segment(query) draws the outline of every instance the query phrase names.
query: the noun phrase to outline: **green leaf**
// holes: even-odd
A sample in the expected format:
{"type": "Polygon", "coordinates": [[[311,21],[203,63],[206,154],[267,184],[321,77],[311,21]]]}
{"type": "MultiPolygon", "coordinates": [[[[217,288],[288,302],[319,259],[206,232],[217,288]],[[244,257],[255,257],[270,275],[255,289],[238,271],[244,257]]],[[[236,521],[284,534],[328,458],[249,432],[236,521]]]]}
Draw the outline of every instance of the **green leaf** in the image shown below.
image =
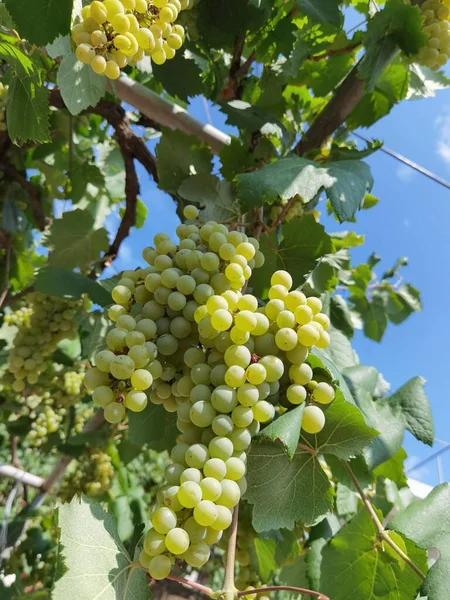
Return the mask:
{"type": "Polygon", "coordinates": [[[102,313],[98,312],[91,312],[83,318],[80,324],[80,335],[82,351],[82,356],[92,360],[96,353],[105,348],[105,337],[112,323],[104,317],[102,313]]]}
{"type": "Polygon", "coordinates": [[[388,398],[382,400],[372,401],[378,382],[378,374],[375,368],[360,366],[345,368],[342,373],[350,388],[355,401],[363,413],[368,424],[381,432],[364,453],[368,465],[371,470],[386,461],[398,451],[402,444],[405,429],[407,429],[420,440],[431,444],[434,436],[433,425],[428,400],[423,390],[424,380],[419,377],[413,378],[388,398]]]}
{"type": "Polygon", "coordinates": [[[31,140],[39,142],[46,142],[49,138],[49,115],[48,90],[41,83],[39,79],[36,75],[18,75],[12,79],[9,87],[7,101],[7,120],[8,134],[13,142],[31,140]]]}
{"type": "Polygon", "coordinates": [[[343,484],[338,482],[336,490],[336,508],[338,516],[346,516],[355,514],[357,512],[359,504],[359,497],[352,488],[350,488],[343,484]]]}
{"type": "Polygon", "coordinates": [[[160,82],[168,93],[185,101],[190,97],[198,95],[202,93],[204,88],[201,71],[196,62],[190,56],[192,55],[187,51],[181,51],[176,53],[175,57],[161,66],[152,64],[152,69],[155,79],[160,82]]]}
{"type": "Polygon", "coordinates": [[[334,328],[340,331],[348,338],[353,337],[354,331],[354,326],[352,316],[347,303],[343,297],[337,294],[330,297],[330,302],[329,315],[333,328],[334,328]]]}
{"type": "Polygon", "coordinates": [[[89,212],[77,209],[72,211],[65,212],[61,219],[54,220],[49,233],[45,240],[44,245],[52,250],[48,261],[53,266],[71,269],[78,267],[82,270],[88,268],[99,258],[100,254],[108,249],[109,244],[107,232],[104,228],[93,230],[94,218],[89,212]]]}
{"type": "Polygon", "coordinates": [[[67,108],[71,114],[77,115],[90,106],[96,106],[105,93],[106,87],[106,77],[96,74],[89,65],[81,63],[73,53],[72,53],[65,56],[60,65],[57,76],[57,83],[60,89],[63,100],[67,108]]]}
{"type": "Polygon", "coordinates": [[[247,130],[252,133],[260,130],[263,135],[275,135],[281,139],[285,133],[285,129],[283,125],[275,116],[263,109],[241,100],[234,100],[221,105],[221,111],[227,115],[226,123],[237,127],[242,130],[247,130]]]}
{"type": "Polygon", "coordinates": [[[254,539],[254,549],[258,568],[258,572],[263,583],[267,582],[273,573],[277,570],[278,566],[275,557],[277,546],[277,542],[275,539],[256,537],[254,539]]]}
{"type": "Polygon", "coordinates": [[[172,446],[174,444],[177,433],[172,436],[172,424],[171,415],[166,412],[162,406],[153,404],[149,402],[146,408],[141,413],[129,413],[129,438],[130,442],[140,445],[149,444],[156,449],[158,449],[158,443],[163,443],[163,449],[165,449],[165,436],[169,433],[171,437],[172,446]]]}
{"type": "Polygon", "coordinates": [[[339,10],[339,3],[335,0],[295,0],[300,10],[300,14],[304,13],[314,21],[320,23],[330,23],[338,28],[341,24],[342,16],[339,10]]]}
{"type": "Polygon", "coordinates": [[[332,509],[334,492],[320,464],[317,457],[301,449],[297,449],[291,461],[281,444],[262,440],[258,443],[255,439],[248,457],[248,487],[245,498],[253,505],[253,526],[257,532],[268,531],[281,528],[293,529],[296,521],[300,521],[307,526],[312,525],[332,509]]]}
{"type": "Polygon", "coordinates": [[[119,537],[114,519],[98,504],[93,503],[85,497],[79,498],[75,496],[70,504],[65,504],[58,507],[58,525],[60,533],[59,544],[59,571],[66,571],[55,583],[52,595],[53,600],[92,600],[96,598],[107,600],[149,600],[152,596],[148,588],[148,581],[143,570],[132,565],[119,537]]]}
{"type": "Polygon", "coordinates": [[[190,177],[183,182],[178,190],[179,195],[184,198],[187,202],[198,203],[204,206],[200,212],[201,218],[205,221],[211,220],[222,221],[235,221],[238,217],[240,212],[238,203],[231,184],[228,182],[208,173],[201,173],[190,177]]]}
{"type": "Polygon", "coordinates": [[[47,45],[46,48],[48,54],[51,58],[55,59],[61,56],[65,56],[71,53],[71,40],[69,34],[64,36],[58,36],[52,43],[47,45]]]}
{"type": "Polygon", "coordinates": [[[161,188],[172,193],[176,193],[183,181],[193,174],[210,173],[212,169],[212,155],[211,150],[194,136],[190,136],[178,131],[174,131],[165,129],[159,143],[156,147],[157,168],[159,177],[159,184],[161,188]]]}
{"type": "Polygon", "coordinates": [[[424,66],[414,63],[411,67],[409,82],[409,86],[407,98],[411,100],[433,97],[435,96],[437,91],[450,88],[450,79],[441,71],[434,71],[424,66]]]}
{"type": "Polygon", "coordinates": [[[260,432],[258,436],[261,440],[269,440],[279,442],[284,448],[289,458],[292,459],[296,451],[299,439],[304,409],[304,403],[293,410],[286,413],[274,421],[260,432]]]}
{"type": "MultiPolygon", "coordinates": [[[[430,600],[441,600],[447,596],[450,583],[450,521],[448,508],[450,504],[450,484],[445,483],[438,486],[423,500],[417,501],[395,516],[389,524],[389,528],[399,532],[412,540],[422,548],[430,549],[437,548],[439,552],[439,558],[430,569],[423,584],[422,593],[430,600]]],[[[424,573],[427,569],[422,569],[424,573]]]]}
{"type": "Polygon", "coordinates": [[[282,234],[283,238],[277,250],[271,249],[276,253],[277,261],[277,268],[289,271],[293,277],[294,287],[301,285],[317,264],[322,257],[327,254],[333,252],[334,248],[330,237],[326,234],[323,226],[317,223],[312,213],[304,216],[301,220],[294,219],[283,225],[282,234]]]}
{"type": "Polygon", "coordinates": [[[77,299],[82,297],[82,294],[87,294],[93,302],[102,306],[106,306],[112,303],[110,294],[105,290],[103,286],[86,276],[69,271],[65,268],[49,265],[46,268],[40,271],[37,277],[35,285],[35,289],[43,293],[55,296],[66,297],[77,299]]]}
{"type": "Polygon", "coordinates": [[[44,46],[52,41],[59,35],[69,34],[72,9],[72,0],[4,0],[6,6],[21,36],[31,43],[40,46],[44,46]],[[45,26],[41,25],[45,22],[45,26]]]}
{"type": "Polygon", "coordinates": [[[333,361],[338,369],[342,369],[351,366],[357,365],[359,362],[358,356],[352,346],[350,341],[346,335],[339,330],[331,326],[329,330],[330,340],[329,346],[323,350],[323,355],[333,361]]]}
{"type": "Polygon", "coordinates": [[[299,195],[305,203],[310,201],[324,188],[338,217],[342,221],[351,219],[356,211],[360,209],[367,190],[372,187],[373,181],[368,165],[359,161],[344,161],[329,163],[324,166],[309,160],[299,157],[289,157],[274,162],[253,173],[239,175],[235,178],[238,185],[239,197],[245,210],[267,203],[272,203],[278,199],[287,200],[299,195]]]}
{"type": "Polygon", "coordinates": [[[270,287],[270,278],[272,273],[277,270],[277,252],[278,244],[276,232],[273,232],[263,236],[259,239],[260,247],[260,251],[264,254],[265,260],[263,267],[253,270],[251,278],[249,282],[249,291],[259,298],[264,299],[268,298],[268,294],[270,287]]]}
{"type": "Polygon", "coordinates": [[[407,487],[407,477],[405,474],[405,467],[404,463],[407,456],[406,451],[401,447],[391,458],[374,469],[372,474],[376,477],[383,477],[395,482],[401,487],[407,487]]]}
{"type": "MultiPolygon", "coordinates": [[[[322,551],[322,573],[320,591],[336,600],[369,600],[414,600],[421,584],[421,578],[410,569],[403,560],[390,549],[385,542],[379,542],[378,531],[368,512],[362,509],[330,542],[322,551]]],[[[423,571],[427,570],[427,554],[408,539],[397,536],[395,542],[401,545],[411,560],[423,571]]],[[[381,520],[383,514],[378,513],[381,520]]]]}

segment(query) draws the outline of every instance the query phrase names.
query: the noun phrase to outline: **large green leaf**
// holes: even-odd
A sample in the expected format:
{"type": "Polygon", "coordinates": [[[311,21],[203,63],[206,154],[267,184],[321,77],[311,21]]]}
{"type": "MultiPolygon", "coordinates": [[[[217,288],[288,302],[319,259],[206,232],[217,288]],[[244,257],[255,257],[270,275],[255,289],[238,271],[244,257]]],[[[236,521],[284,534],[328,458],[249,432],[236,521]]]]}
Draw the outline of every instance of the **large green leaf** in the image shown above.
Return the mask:
{"type": "Polygon", "coordinates": [[[98,504],[93,503],[85,497],[79,498],[75,496],[70,504],[66,504],[58,506],[59,550],[59,571],[64,574],[56,581],[52,594],[53,600],[118,600],[148,600],[152,597],[144,571],[133,564],[120,540],[114,519],[98,504]]]}
{"type": "Polygon", "coordinates": [[[408,93],[408,99],[413,100],[431,97],[435,96],[437,91],[449,88],[450,86],[450,79],[441,71],[434,71],[424,66],[416,64],[412,64],[411,69],[408,93]]]}
{"type": "Polygon", "coordinates": [[[290,461],[282,445],[274,442],[254,440],[248,459],[248,487],[245,498],[253,505],[253,526],[258,532],[282,528],[293,529],[296,521],[300,521],[306,525],[312,525],[332,509],[334,493],[329,481],[320,464],[317,456],[298,448],[290,461]]]}
{"type": "Polygon", "coordinates": [[[231,184],[228,182],[208,173],[201,173],[192,176],[184,180],[178,191],[181,197],[188,202],[198,203],[204,206],[200,213],[202,220],[206,221],[211,220],[232,222],[237,220],[239,213],[239,206],[231,184]]]}
{"type": "Polygon", "coordinates": [[[73,0],[4,0],[7,8],[21,36],[31,43],[40,46],[44,46],[52,41],[59,35],[69,34],[73,0]]]}
{"type": "Polygon", "coordinates": [[[41,270],[36,280],[35,287],[36,290],[46,294],[63,297],[68,297],[76,299],[81,298],[82,294],[87,294],[94,303],[104,307],[112,303],[111,296],[103,286],[88,277],[81,274],[69,271],[65,268],[48,265],[45,269],[41,270]]]}
{"type": "MultiPolygon", "coordinates": [[[[385,542],[381,542],[378,537],[378,531],[368,512],[362,509],[330,542],[323,550],[320,591],[334,600],[396,600],[414,600],[422,581],[385,542]]],[[[425,573],[427,569],[427,554],[411,541],[394,533],[394,540],[417,566],[425,573]]]]}
{"type": "Polygon", "coordinates": [[[330,23],[338,27],[340,26],[342,16],[339,10],[339,2],[335,0],[296,0],[298,6],[300,10],[300,14],[305,14],[313,20],[319,23],[330,23]]]}
{"type": "Polygon", "coordinates": [[[105,349],[105,337],[112,323],[99,312],[95,311],[84,316],[80,323],[80,335],[82,351],[82,356],[87,358],[92,361],[97,353],[101,350],[105,349]]]}
{"type": "Polygon", "coordinates": [[[90,106],[95,106],[104,95],[106,88],[106,77],[96,74],[89,65],[81,63],[72,52],[65,56],[60,65],[57,77],[57,82],[61,92],[62,97],[66,106],[71,114],[76,115],[90,106]]]}
{"type": "Polygon", "coordinates": [[[8,133],[12,140],[16,141],[20,140],[24,141],[31,140],[39,142],[46,142],[49,138],[49,115],[48,90],[41,83],[37,75],[26,75],[18,74],[12,80],[9,86],[7,101],[7,119],[8,133]]]}
{"type": "Polygon", "coordinates": [[[414,541],[422,548],[428,549],[437,548],[439,552],[439,558],[430,569],[423,585],[422,592],[429,600],[441,600],[447,597],[450,581],[450,515],[449,511],[450,501],[450,484],[446,483],[436,487],[425,500],[417,501],[395,516],[389,524],[389,528],[399,532],[414,541]]]}
{"type": "Polygon", "coordinates": [[[305,203],[312,200],[321,190],[325,191],[332,204],[338,218],[342,221],[351,219],[357,210],[361,208],[366,192],[371,189],[373,182],[369,166],[362,162],[349,160],[329,163],[324,165],[299,157],[289,157],[274,162],[256,172],[239,175],[235,178],[238,184],[239,197],[245,210],[268,203],[272,203],[278,199],[289,200],[298,194],[305,203]]]}
{"type": "Polygon", "coordinates": [[[285,449],[289,458],[292,459],[295,453],[299,441],[304,408],[304,403],[293,410],[286,413],[263,429],[259,435],[260,439],[275,441],[280,442],[285,449]]]}
{"type": "Polygon", "coordinates": [[[163,84],[164,88],[168,93],[181,99],[187,101],[189,97],[195,96],[201,94],[204,90],[204,84],[202,78],[202,74],[198,65],[191,57],[191,53],[186,51],[180,50],[173,59],[160,66],[152,64],[152,68],[155,79],[163,84]]]}
{"type": "MultiPolygon", "coordinates": [[[[141,413],[129,412],[129,439],[132,443],[141,445],[146,444],[157,448],[158,444],[163,442],[167,434],[171,437],[172,446],[174,445],[177,432],[173,436],[171,415],[166,412],[162,406],[153,404],[149,402],[146,408],[141,413]]],[[[162,449],[166,449],[165,444],[164,445],[162,449]]]]}
{"type": "Polygon", "coordinates": [[[87,211],[78,209],[64,213],[61,219],[54,220],[49,233],[45,241],[45,246],[51,249],[49,261],[52,266],[72,269],[77,267],[82,270],[90,267],[99,257],[101,252],[106,251],[109,245],[107,231],[103,228],[94,230],[94,217],[87,211]]]}
{"type": "Polygon", "coordinates": [[[156,147],[156,151],[157,167],[160,187],[169,192],[176,193],[183,181],[193,174],[210,173],[212,169],[212,155],[211,150],[194,136],[190,136],[178,131],[164,130],[160,141],[156,147]]]}
{"type": "Polygon", "coordinates": [[[405,429],[407,429],[420,440],[428,444],[432,444],[434,436],[434,431],[429,402],[423,390],[424,380],[419,377],[413,378],[388,398],[375,401],[373,399],[378,381],[378,374],[375,368],[361,366],[356,366],[343,369],[343,374],[359,407],[363,412],[368,424],[378,430],[380,434],[364,452],[369,468],[374,468],[387,460],[397,452],[402,444],[405,429]]]}

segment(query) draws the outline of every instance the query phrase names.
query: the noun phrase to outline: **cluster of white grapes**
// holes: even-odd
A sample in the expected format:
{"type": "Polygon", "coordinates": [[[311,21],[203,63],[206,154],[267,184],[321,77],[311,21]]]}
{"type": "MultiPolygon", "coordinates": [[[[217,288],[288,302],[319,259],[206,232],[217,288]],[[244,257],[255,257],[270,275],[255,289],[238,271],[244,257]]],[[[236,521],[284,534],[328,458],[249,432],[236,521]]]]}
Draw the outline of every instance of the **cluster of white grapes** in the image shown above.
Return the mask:
{"type": "Polygon", "coordinates": [[[82,63],[89,64],[94,72],[116,80],[120,74],[120,69],[130,64],[135,64],[146,55],[150,56],[154,63],[160,65],[175,56],[176,51],[182,47],[185,36],[184,27],[174,23],[180,11],[192,8],[193,0],[95,0],[81,10],[82,21],[72,27],[72,38],[76,46],[76,56],[82,63]]]}
{"type": "Polygon", "coordinates": [[[90,497],[97,497],[103,494],[109,490],[115,473],[110,456],[100,449],[96,448],[90,448],[87,453],[71,463],[67,471],[58,494],[60,501],[70,501],[75,494],[83,493],[90,497]]]}
{"type": "Polygon", "coordinates": [[[179,246],[172,242],[166,234],[156,234],[153,247],[142,251],[148,267],[124,273],[111,294],[115,304],[109,308],[108,315],[115,325],[106,336],[107,348],[96,355],[95,366],[86,372],[85,383],[97,405],[103,407],[106,420],[115,423],[125,418],[126,408],[138,412],[145,409],[148,400],[176,414],[180,434],[165,473],[166,485],[159,494],[140,558],[142,564],[154,579],[166,578],[177,557],[199,569],[210,557],[210,545],[217,543],[232,521],[232,510],[246,490],[246,454],[253,436],[275,416],[275,405],[287,378],[285,393],[290,407],[306,402],[302,427],[306,433],[317,434],[325,425],[325,415],[320,406],[332,402],[335,393],[332,384],[314,381],[312,370],[305,362],[310,346],[327,347],[329,318],[321,312],[321,301],[292,289],[292,277],[284,270],[272,274],[268,303],[261,307],[253,295],[243,292],[254,269],[263,265],[264,259],[257,240],[217,222],[200,223],[196,206],[187,206],[184,211],[187,221],[178,227],[179,246]]]}
{"type": "Polygon", "coordinates": [[[12,390],[17,393],[23,392],[28,384],[33,385],[39,381],[39,377],[51,364],[49,357],[56,349],[59,342],[64,339],[72,339],[77,333],[78,326],[74,318],[80,303],[46,295],[37,292],[33,292],[27,296],[28,309],[20,309],[19,314],[16,319],[11,315],[8,322],[18,324],[18,330],[14,339],[14,346],[9,355],[8,364],[8,373],[13,375],[12,390]]]}
{"type": "Polygon", "coordinates": [[[450,0],[427,0],[420,6],[424,19],[424,31],[428,36],[426,44],[418,53],[414,60],[434,70],[436,70],[446,64],[450,55],[450,0]]]}

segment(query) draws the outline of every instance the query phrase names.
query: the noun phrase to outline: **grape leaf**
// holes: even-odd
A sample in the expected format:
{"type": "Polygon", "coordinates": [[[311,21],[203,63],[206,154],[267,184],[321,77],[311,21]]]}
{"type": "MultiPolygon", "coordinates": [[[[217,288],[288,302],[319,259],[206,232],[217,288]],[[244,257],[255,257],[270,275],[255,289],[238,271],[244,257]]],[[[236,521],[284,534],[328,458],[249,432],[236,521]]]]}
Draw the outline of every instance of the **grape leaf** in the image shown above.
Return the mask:
{"type": "Polygon", "coordinates": [[[148,600],[153,597],[148,588],[148,581],[143,570],[134,566],[119,537],[114,519],[100,505],[93,502],[84,496],[80,498],[75,495],[70,504],[59,505],[57,510],[60,535],[59,541],[58,570],[63,575],[56,581],[52,594],[53,600],[90,600],[97,598],[104,600],[148,600]]]}
{"type": "Polygon", "coordinates": [[[265,440],[280,442],[285,449],[289,458],[292,459],[295,453],[299,441],[302,419],[305,406],[302,404],[293,410],[286,413],[274,421],[266,427],[259,433],[258,438],[265,440]]]}
{"type": "Polygon", "coordinates": [[[248,458],[248,487],[245,497],[253,506],[253,526],[257,532],[268,531],[281,528],[293,529],[296,521],[300,521],[306,525],[312,525],[332,509],[334,492],[316,456],[298,448],[290,461],[281,444],[264,440],[258,441],[254,440],[248,458]]]}
{"type": "Polygon", "coordinates": [[[152,69],[155,79],[163,84],[164,88],[168,93],[181,99],[187,101],[189,97],[195,96],[202,93],[204,89],[204,84],[202,78],[202,74],[195,60],[189,58],[190,53],[181,51],[176,53],[175,57],[161,66],[153,64],[152,69]]]}
{"type": "MultiPolygon", "coordinates": [[[[163,442],[168,428],[172,425],[171,415],[167,413],[161,405],[155,405],[149,402],[146,408],[141,413],[129,412],[129,439],[132,443],[141,445],[145,444],[149,444],[153,447],[157,446],[159,442],[163,442]]],[[[173,447],[177,433],[175,433],[171,439],[173,447]]]]}
{"type": "Polygon", "coordinates": [[[89,65],[81,63],[73,53],[72,53],[65,56],[60,65],[57,76],[57,81],[64,103],[71,114],[77,115],[90,106],[95,106],[104,95],[106,88],[106,77],[96,74],[89,65]]]}
{"type": "Polygon", "coordinates": [[[434,71],[422,65],[415,64],[411,65],[411,68],[408,93],[407,98],[411,100],[433,97],[436,95],[436,91],[447,89],[450,85],[450,79],[441,71],[434,71]]]}
{"type": "Polygon", "coordinates": [[[320,23],[330,23],[339,28],[342,17],[338,7],[340,3],[335,0],[295,0],[300,10],[300,14],[304,13],[314,21],[320,23]]]}
{"type": "Polygon", "coordinates": [[[41,142],[46,142],[49,138],[49,115],[48,90],[42,86],[39,78],[35,75],[21,75],[17,74],[12,80],[9,86],[7,101],[7,121],[8,133],[13,142],[20,140],[24,141],[31,140],[41,142]]]}
{"type": "Polygon", "coordinates": [[[44,46],[52,41],[59,35],[69,34],[72,9],[72,0],[4,0],[7,8],[21,36],[31,43],[40,46],[44,46]]]}
{"type": "Polygon", "coordinates": [[[194,136],[190,136],[178,131],[174,131],[165,129],[159,143],[156,147],[157,168],[159,177],[159,184],[161,188],[172,193],[176,193],[182,182],[191,175],[203,173],[210,173],[212,169],[212,155],[211,150],[194,136]]]}
{"type": "Polygon", "coordinates": [[[211,220],[222,221],[233,221],[237,219],[239,215],[239,206],[230,183],[207,173],[200,173],[202,174],[193,175],[184,181],[179,188],[178,192],[186,201],[194,203],[199,203],[204,206],[200,213],[201,218],[205,221],[211,220]]]}
{"type": "Polygon", "coordinates": [[[405,429],[409,430],[417,439],[432,446],[434,435],[434,428],[428,399],[423,389],[424,381],[421,377],[412,378],[390,397],[374,402],[373,398],[378,381],[378,372],[373,367],[355,366],[343,369],[342,373],[350,388],[354,399],[366,418],[367,423],[381,432],[364,453],[368,466],[372,469],[389,459],[398,451],[402,443],[405,429]]]}
{"type": "Polygon", "coordinates": [[[448,508],[450,504],[450,484],[445,483],[438,486],[424,499],[413,503],[403,511],[397,514],[389,524],[389,528],[401,533],[411,539],[421,547],[426,549],[437,548],[439,552],[439,558],[430,569],[423,584],[422,593],[430,600],[441,600],[446,597],[450,584],[450,521],[448,508]]]}
{"type": "Polygon", "coordinates": [[[105,349],[105,337],[112,323],[98,311],[94,311],[84,316],[80,323],[80,336],[82,352],[82,357],[86,356],[91,361],[99,351],[105,349]]]}
{"type": "Polygon", "coordinates": [[[351,219],[357,210],[361,208],[366,192],[372,188],[373,180],[368,165],[360,161],[354,161],[350,160],[333,162],[324,165],[299,157],[290,157],[281,159],[270,164],[255,172],[238,175],[235,179],[238,185],[239,197],[245,210],[268,203],[272,203],[278,199],[289,200],[298,194],[305,203],[314,199],[319,192],[324,189],[340,221],[351,219]]]}
{"type": "MultiPolygon", "coordinates": [[[[348,524],[347,523],[322,551],[322,557],[320,591],[336,600],[369,600],[411,600],[415,598],[422,581],[385,542],[381,542],[378,537],[378,531],[369,514],[363,508],[348,524]]],[[[397,534],[394,540],[423,572],[427,572],[427,554],[411,541],[397,534]]],[[[378,516],[383,519],[380,511],[378,516]]]]}
{"type": "Polygon", "coordinates": [[[82,294],[87,294],[92,301],[101,306],[106,306],[112,303],[111,296],[102,285],[82,274],[69,271],[65,268],[49,265],[45,269],[41,270],[38,275],[35,284],[35,289],[40,292],[54,296],[67,297],[78,299],[82,297],[82,294]]]}
{"type": "Polygon", "coordinates": [[[64,213],[61,219],[54,220],[49,233],[45,240],[44,245],[52,250],[48,262],[53,266],[71,269],[77,267],[83,270],[91,266],[93,262],[99,258],[101,252],[107,250],[109,245],[107,232],[103,227],[94,231],[94,217],[87,211],[78,209],[64,213]]]}

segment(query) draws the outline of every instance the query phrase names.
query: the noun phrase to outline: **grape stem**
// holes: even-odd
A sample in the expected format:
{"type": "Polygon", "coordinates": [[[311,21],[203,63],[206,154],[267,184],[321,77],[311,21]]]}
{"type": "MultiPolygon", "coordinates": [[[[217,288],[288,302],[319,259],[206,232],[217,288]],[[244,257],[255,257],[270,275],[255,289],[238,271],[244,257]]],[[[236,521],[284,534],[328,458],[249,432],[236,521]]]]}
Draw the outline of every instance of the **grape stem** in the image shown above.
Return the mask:
{"type": "Polygon", "coordinates": [[[425,580],[425,575],[419,568],[398,545],[394,542],[386,531],[374,508],[360,485],[358,480],[350,466],[347,462],[341,461],[349,475],[355,488],[360,496],[363,503],[377,529],[379,533],[379,537],[389,545],[420,579],[425,580]]]}
{"type": "Polygon", "coordinates": [[[237,535],[239,511],[239,505],[236,505],[234,509],[227,550],[223,589],[223,595],[225,600],[232,600],[236,597],[236,593],[234,581],[235,557],[236,551],[237,535]]]}
{"type": "Polygon", "coordinates": [[[303,594],[315,597],[319,600],[331,600],[328,596],[316,591],[303,588],[294,587],[290,586],[269,586],[267,587],[260,588],[249,590],[241,591],[236,594],[237,598],[245,596],[274,591],[291,591],[299,594],[303,594]]]}
{"type": "Polygon", "coordinates": [[[211,588],[190,580],[172,575],[170,575],[165,578],[190,587],[196,590],[209,596],[209,597],[213,597],[214,593],[211,588]]]}

